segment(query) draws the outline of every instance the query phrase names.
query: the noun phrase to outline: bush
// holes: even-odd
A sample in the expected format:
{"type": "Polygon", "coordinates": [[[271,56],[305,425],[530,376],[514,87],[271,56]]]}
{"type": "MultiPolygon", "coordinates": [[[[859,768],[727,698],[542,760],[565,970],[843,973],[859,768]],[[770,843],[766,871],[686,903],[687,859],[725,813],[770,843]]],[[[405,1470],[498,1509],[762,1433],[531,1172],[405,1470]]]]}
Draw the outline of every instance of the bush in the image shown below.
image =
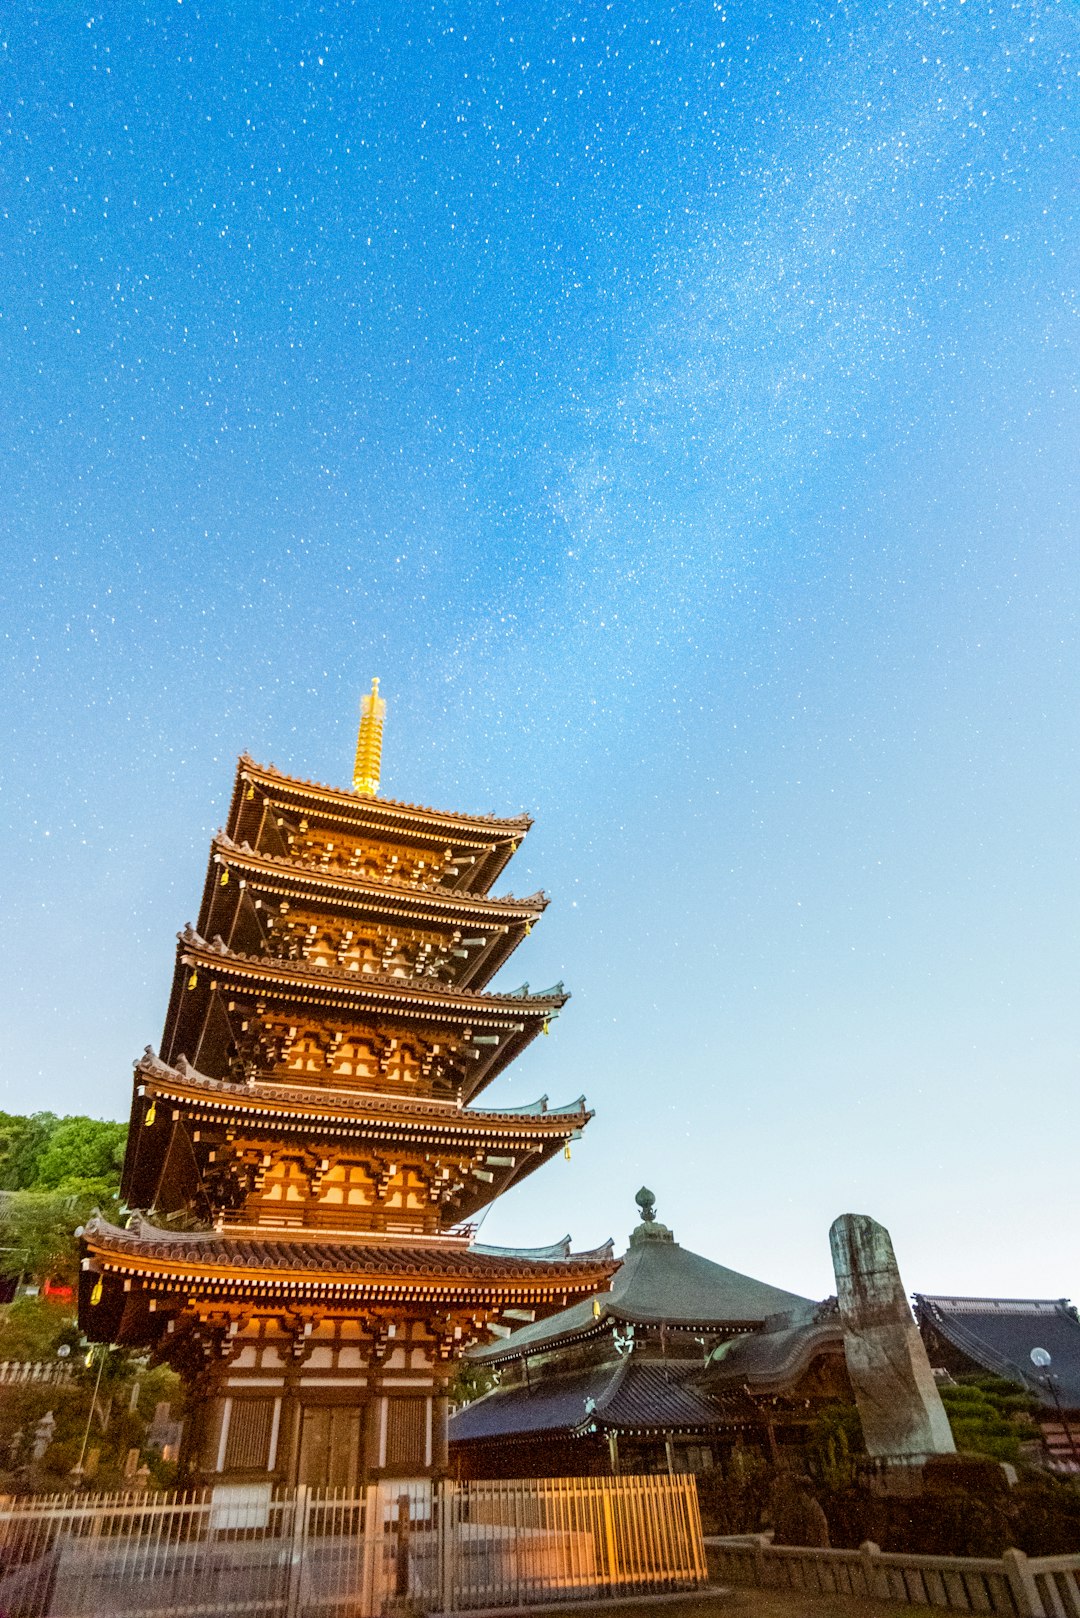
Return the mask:
{"type": "Polygon", "coordinates": [[[774,1473],[759,1451],[738,1445],[723,1464],[697,1476],[698,1498],[706,1532],[723,1535],[732,1535],[758,1532],[762,1529],[774,1473]]]}

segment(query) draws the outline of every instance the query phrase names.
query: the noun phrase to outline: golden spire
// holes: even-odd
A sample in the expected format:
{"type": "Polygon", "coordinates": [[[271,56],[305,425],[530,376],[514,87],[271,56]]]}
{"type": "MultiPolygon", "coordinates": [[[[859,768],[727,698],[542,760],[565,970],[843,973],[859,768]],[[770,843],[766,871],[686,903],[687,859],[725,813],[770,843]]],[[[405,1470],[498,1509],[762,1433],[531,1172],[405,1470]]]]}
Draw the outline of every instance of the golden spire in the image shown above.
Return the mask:
{"type": "Polygon", "coordinates": [[[379,789],[383,727],[387,703],[379,697],[379,679],[373,678],[371,692],[361,699],[361,713],[353,777],[354,790],[360,794],[375,796],[379,789]]]}

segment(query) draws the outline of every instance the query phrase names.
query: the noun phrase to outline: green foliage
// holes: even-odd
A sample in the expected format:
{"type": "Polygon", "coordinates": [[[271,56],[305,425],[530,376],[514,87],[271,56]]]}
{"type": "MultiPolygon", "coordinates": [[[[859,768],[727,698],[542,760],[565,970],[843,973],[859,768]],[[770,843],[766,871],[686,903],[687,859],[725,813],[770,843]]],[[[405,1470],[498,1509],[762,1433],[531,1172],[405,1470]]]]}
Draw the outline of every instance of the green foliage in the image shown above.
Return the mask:
{"type": "Polygon", "coordinates": [[[708,1533],[727,1535],[759,1532],[762,1528],[774,1473],[760,1451],[740,1444],[736,1446],[723,1464],[698,1475],[696,1480],[703,1522],[708,1533]]]}
{"type": "Polygon", "coordinates": [[[81,1338],[68,1305],[40,1297],[25,1296],[0,1309],[0,1361],[39,1362],[51,1363],[57,1359],[57,1350],[62,1345],[70,1346],[73,1358],[81,1352],[81,1338]]]}
{"type": "Polygon", "coordinates": [[[1046,1474],[1028,1473],[1011,1495],[1013,1530],[1011,1542],[1030,1555],[1053,1555],[1074,1553],[1080,1543],[1080,1480],[1054,1477],[1046,1474]]]}
{"type": "Polygon", "coordinates": [[[1038,1429],[1030,1418],[1031,1398],[1024,1390],[1003,1379],[991,1376],[972,1376],[940,1387],[940,1392],[958,1450],[964,1453],[983,1455],[1014,1464],[1021,1459],[1021,1445],[1038,1437],[1038,1429]]]}
{"type": "MultiPolygon", "coordinates": [[[[178,1408],[180,1401],[179,1378],[165,1367],[149,1368],[141,1358],[116,1349],[97,1347],[88,1366],[82,1354],[72,1354],[70,1379],[59,1383],[32,1382],[7,1386],[0,1404],[0,1492],[39,1492],[71,1488],[76,1480],[72,1470],[81,1458],[91,1466],[86,1478],[97,1489],[120,1488],[124,1483],[124,1470],[130,1449],[139,1450],[139,1464],[147,1464],[154,1486],[170,1488],[175,1480],[175,1466],[146,1448],[147,1430],[159,1402],[178,1408]],[[33,1458],[34,1437],[51,1414],[51,1440],[42,1457],[33,1458]]],[[[69,1320],[69,1329],[77,1336],[77,1330],[69,1320]]]]}
{"type": "Polygon", "coordinates": [[[850,1488],[856,1480],[856,1458],[866,1453],[860,1419],[855,1405],[837,1403],[823,1406],[808,1431],[806,1453],[807,1467],[814,1481],[827,1490],[840,1491],[850,1488]]]}
{"type": "Polygon", "coordinates": [[[0,1198],[0,1275],[19,1276],[40,1284],[49,1278],[75,1284],[78,1256],[74,1231],[97,1206],[110,1215],[119,1207],[119,1186],[127,1129],[123,1124],[77,1116],[60,1118],[45,1112],[23,1117],[0,1112],[0,1188],[13,1194],[0,1198]]]}
{"type": "Polygon", "coordinates": [[[25,1190],[37,1183],[38,1163],[59,1121],[54,1114],[46,1112],[26,1116],[14,1115],[0,1112],[0,1190],[25,1190]]]}
{"type": "Polygon", "coordinates": [[[0,1113],[0,1191],[58,1190],[91,1182],[104,1184],[112,1195],[117,1195],[128,1126],[117,1122],[80,1116],[58,1117],[48,1111],[25,1116],[0,1113]]]}
{"type": "MultiPolygon", "coordinates": [[[[29,1294],[0,1309],[0,1358],[68,1369],[62,1380],[6,1384],[0,1404],[0,1492],[46,1491],[74,1486],[73,1470],[86,1442],[87,1479],[97,1488],[121,1488],[129,1450],[137,1449],[155,1487],[171,1487],[176,1469],[144,1446],[157,1403],[179,1404],[179,1379],[164,1367],[149,1369],[142,1357],[117,1348],[95,1347],[90,1361],[70,1303],[29,1294]],[[33,1458],[35,1435],[52,1433],[42,1456],[33,1458]],[[66,1358],[56,1352],[66,1344],[72,1351],[66,1358]]],[[[119,1184],[127,1131],[125,1125],[82,1117],[59,1118],[46,1112],[23,1118],[0,1113],[0,1188],[12,1194],[0,1197],[0,1273],[42,1284],[46,1279],[76,1285],[79,1255],[75,1231],[96,1207],[113,1217],[119,1209],[119,1184]]]]}
{"type": "Polygon", "coordinates": [[[75,1229],[86,1221],[95,1206],[115,1206],[115,1199],[107,1182],[71,1183],[65,1192],[20,1191],[0,1200],[0,1273],[15,1276],[20,1275],[39,1284],[50,1278],[73,1286],[77,1283],[79,1255],[75,1229]]]}
{"type": "Polygon", "coordinates": [[[34,1188],[58,1190],[88,1182],[99,1182],[118,1189],[127,1135],[127,1125],[112,1121],[95,1120],[85,1117],[69,1117],[58,1121],[38,1159],[34,1188]]]}
{"type": "Polygon", "coordinates": [[[455,1406],[463,1406],[481,1397],[494,1387],[496,1380],[492,1372],[470,1362],[463,1360],[458,1363],[453,1377],[447,1387],[447,1394],[451,1404],[455,1406]]]}

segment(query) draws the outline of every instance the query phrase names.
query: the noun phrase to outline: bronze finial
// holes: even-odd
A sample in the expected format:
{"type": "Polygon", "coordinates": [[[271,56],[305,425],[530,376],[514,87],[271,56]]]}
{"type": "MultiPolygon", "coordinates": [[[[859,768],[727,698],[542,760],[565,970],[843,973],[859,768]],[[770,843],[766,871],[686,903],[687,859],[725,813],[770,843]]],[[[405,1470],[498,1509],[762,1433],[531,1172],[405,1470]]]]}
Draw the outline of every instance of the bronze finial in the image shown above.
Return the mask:
{"type": "Polygon", "coordinates": [[[635,1200],[640,1212],[643,1222],[650,1223],[655,1220],[655,1196],[648,1188],[643,1186],[636,1195],[635,1200]]]}

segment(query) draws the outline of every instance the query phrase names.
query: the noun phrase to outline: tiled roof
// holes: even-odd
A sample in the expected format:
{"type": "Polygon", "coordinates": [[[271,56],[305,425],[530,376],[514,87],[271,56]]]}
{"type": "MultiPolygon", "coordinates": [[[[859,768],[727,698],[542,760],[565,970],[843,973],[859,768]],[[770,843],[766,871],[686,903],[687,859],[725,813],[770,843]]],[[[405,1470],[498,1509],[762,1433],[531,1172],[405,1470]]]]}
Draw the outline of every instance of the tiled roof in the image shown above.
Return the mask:
{"type": "Polygon", "coordinates": [[[725,1414],[719,1404],[689,1385],[689,1377],[700,1375],[700,1363],[646,1361],[632,1356],[620,1362],[538,1379],[531,1390],[522,1386],[495,1390],[451,1416],[449,1427],[450,1443],[517,1436],[540,1432],[584,1433],[592,1429],[622,1431],[698,1431],[719,1426],[725,1414]]]}
{"type": "Polygon", "coordinates": [[[563,1341],[602,1330],[604,1321],[692,1326],[707,1328],[759,1325],[771,1316],[808,1308],[811,1301],[736,1272],[687,1250],[671,1240],[646,1240],[631,1246],[608,1290],[514,1333],[509,1339],[473,1350],[470,1357],[489,1363],[513,1359],[563,1341]]]}
{"type": "Polygon", "coordinates": [[[571,1247],[571,1237],[567,1235],[559,1241],[544,1247],[532,1249],[496,1246],[477,1243],[472,1244],[474,1252],[497,1256],[509,1256],[548,1259],[565,1258],[569,1256],[571,1247]]]}
{"type": "Polygon", "coordinates": [[[119,1265],[126,1258],[137,1262],[138,1267],[183,1265],[230,1276],[238,1271],[287,1272],[358,1279],[379,1276],[437,1280],[450,1277],[482,1282],[520,1281],[559,1282],[593,1276],[611,1263],[610,1250],[604,1248],[557,1258],[499,1255],[471,1249],[460,1242],[387,1241],[375,1243],[366,1240],[258,1236],[223,1235],[212,1232],[168,1232],[137,1218],[132,1229],[120,1229],[97,1217],[86,1225],[83,1238],[92,1252],[119,1265]]]}
{"type": "Polygon", "coordinates": [[[1023,1300],[915,1295],[918,1322],[936,1329],[943,1338],[980,1368],[1019,1383],[1049,1407],[1055,1404],[1053,1393],[1044,1379],[1048,1373],[1054,1378],[1062,1404],[1071,1409],[1080,1409],[1080,1324],[1067,1300],[1023,1300]],[[1042,1372],[1030,1360],[1032,1348],[1047,1349],[1052,1363],[1042,1372]]]}
{"type": "Polygon", "coordinates": [[[827,1351],[843,1352],[843,1331],[839,1316],[825,1320],[809,1320],[777,1330],[746,1332],[719,1345],[711,1354],[706,1376],[709,1387],[744,1386],[755,1389],[770,1390],[789,1385],[802,1375],[816,1356],[827,1351]]]}

